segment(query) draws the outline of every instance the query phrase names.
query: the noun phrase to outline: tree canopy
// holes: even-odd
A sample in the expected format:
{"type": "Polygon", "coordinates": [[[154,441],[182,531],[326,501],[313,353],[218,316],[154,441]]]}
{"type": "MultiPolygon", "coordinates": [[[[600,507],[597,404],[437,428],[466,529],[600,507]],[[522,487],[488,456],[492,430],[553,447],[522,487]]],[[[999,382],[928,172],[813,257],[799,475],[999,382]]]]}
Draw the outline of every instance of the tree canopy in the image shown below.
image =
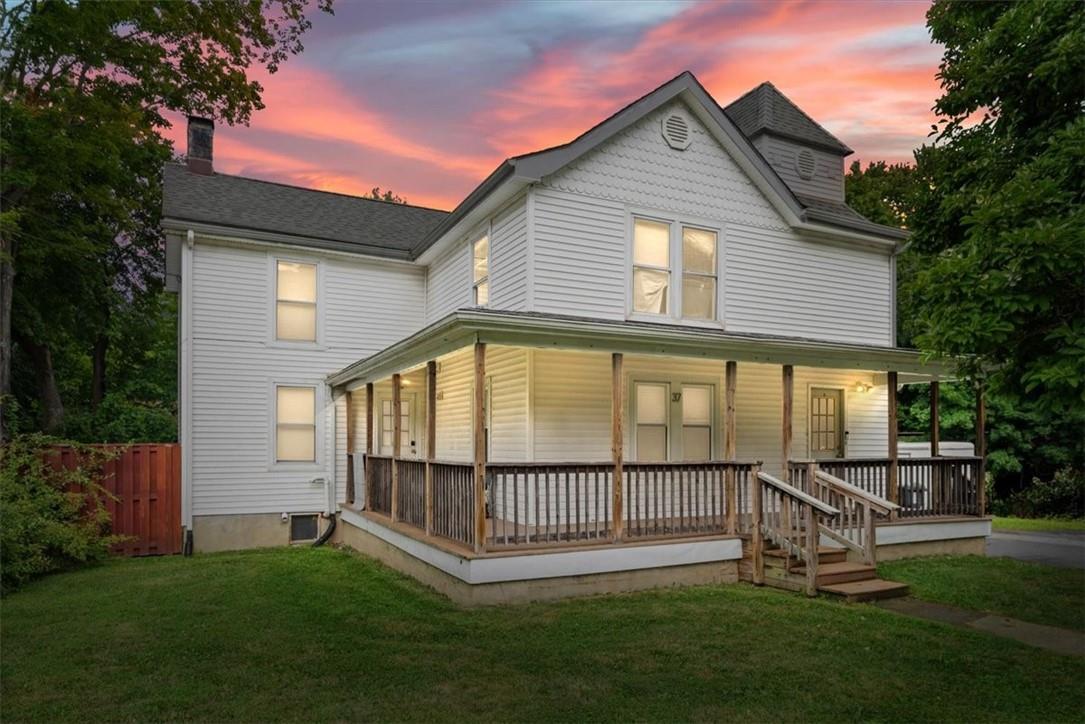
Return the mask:
{"type": "MultiPolygon", "coordinates": [[[[301,36],[310,26],[306,0],[251,0],[67,2],[63,0],[25,0],[0,3],[0,301],[0,391],[6,419],[16,407],[40,410],[40,426],[49,431],[63,431],[66,381],[57,382],[56,364],[63,358],[74,366],[66,371],[81,377],[83,360],[89,360],[89,386],[71,395],[96,407],[105,397],[110,344],[124,332],[113,322],[160,290],[162,257],[158,218],[161,207],[161,168],[174,151],[163,135],[169,112],[210,116],[230,124],[245,123],[261,105],[262,85],[248,76],[255,65],[273,73],[288,57],[302,51],[301,36]],[[17,407],[8,396],[12,389],[24,392],[17,407]]],[[[330,11],[330,0],[317,0],[316,8],[330,11]]]]}

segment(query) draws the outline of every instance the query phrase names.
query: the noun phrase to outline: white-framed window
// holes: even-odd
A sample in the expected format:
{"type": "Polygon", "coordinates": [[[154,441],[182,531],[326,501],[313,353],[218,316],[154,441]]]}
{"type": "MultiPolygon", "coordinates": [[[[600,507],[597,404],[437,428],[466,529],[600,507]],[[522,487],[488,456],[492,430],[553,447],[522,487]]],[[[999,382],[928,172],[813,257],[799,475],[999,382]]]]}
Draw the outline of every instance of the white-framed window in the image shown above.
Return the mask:
{"type": "Polygon", "coordinates": [[[488,277],[489,263],[489,235],[484,235],[475,241],[472,246],[473,266],[473,301],[476,306],[484,306],[488,305],[489,289],[488,277]]]}
{"type": "Polygon", "coordinates": [[[316,387],[310,386],[275,385],[275,462],[316,462],[316,387]]]}
{"type": "Polygon", "coordinates": [[[661,315],[668,315],[670,310],[671,262],[670,237],[672,226],[668,223],[639,217],[634,219],[633,228],[633,241],[632,308],[634,312],[661,315]]]}
{"type": "Polygon", "coordinates": [[[683,459],[687,461],[709,461],[712,457],[714,387],[708,385],[697,385],[683,384],[681,394],[683,450],[683,459]]]}
{"type": "Polygon", "coordinates": [[[275,340],[298,342],[317,342],[317,265],[281,259],[277,259],[275,269],[276,302],[275,307],[275,340]]]}
{"type": "Polygon", "coordinates": [[[634,386],[636,418],[635,425],[635,441],[636,461],[649,462],[665,461],[669,459],[669,414],[670,398],[669,385],[665,383],[647,382],[637,382],[634,386]]]}
{"type": "Polygon", "coordinates": [[[682,226],[682,315],[683,319],[706,320],[716,320],[717,259],[718,233],[712,230],[689,226],[682,226]]]}
{"type": "Polygon", "coordinates": [[[686,219],[666,219],[634,215],[632,222],[632,260],[630,312],[633,316],[650,315],[699,323],[716,322],[719,318],[719,231],[710,225],[686,219]]]}

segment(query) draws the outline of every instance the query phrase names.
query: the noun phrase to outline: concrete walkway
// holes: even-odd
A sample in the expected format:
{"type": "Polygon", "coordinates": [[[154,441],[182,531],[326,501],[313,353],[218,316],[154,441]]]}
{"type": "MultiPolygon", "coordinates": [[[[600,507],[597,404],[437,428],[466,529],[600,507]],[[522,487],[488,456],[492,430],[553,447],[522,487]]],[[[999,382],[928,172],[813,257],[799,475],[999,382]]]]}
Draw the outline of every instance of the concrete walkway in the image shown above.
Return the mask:
{"type": "Polygon", "coordinates": [[[995,530],[989,537],[987,543],[987,555],[994,557],[1005,557],[1063,567],[1085,569],[1085,532],[1057,532],[1007,531],[995,530]]]}
{"type": "Polygon", "coordinates": [[[880,600],[876,605],[884,609],[910,616],[948,624],[961,628],[968,628],[1011,639],[1060,654],[1085,657],[1085,633],[1049,626],[1030,623],[1006,617],[910,598],[880,600]]]}

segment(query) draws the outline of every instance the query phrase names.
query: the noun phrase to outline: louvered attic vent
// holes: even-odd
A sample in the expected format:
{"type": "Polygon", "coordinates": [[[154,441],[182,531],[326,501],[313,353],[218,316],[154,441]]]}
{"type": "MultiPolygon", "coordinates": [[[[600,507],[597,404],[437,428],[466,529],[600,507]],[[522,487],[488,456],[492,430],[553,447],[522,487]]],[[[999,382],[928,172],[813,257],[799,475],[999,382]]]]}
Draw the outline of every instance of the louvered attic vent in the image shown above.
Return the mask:
{"type": "Polygon", "coordinates": [[[684,150],[688,148],[691,142],[691,131],[689,123],[683,114],[673,112],[666,115],[662,120],[662,135],[670,147],[679,150],[684,150]]]}
{"type": "Polygon", "coordinates": [[[810,180],[814,175],[816,168],[816,161],[814,156],[811,151],[803,149],[797,156],[796,161],[796,169],[801,179],[810,180]]]}

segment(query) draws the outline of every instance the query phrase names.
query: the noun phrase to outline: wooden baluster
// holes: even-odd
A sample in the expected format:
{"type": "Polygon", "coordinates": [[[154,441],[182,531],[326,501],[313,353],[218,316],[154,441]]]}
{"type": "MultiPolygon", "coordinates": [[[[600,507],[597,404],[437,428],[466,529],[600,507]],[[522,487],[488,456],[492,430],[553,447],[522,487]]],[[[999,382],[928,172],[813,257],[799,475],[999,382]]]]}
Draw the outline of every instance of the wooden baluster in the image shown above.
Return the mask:
{"type": "Polygon", "coordinates": [[[752,577],[754,585],[763,585],[764,579],[762,524],[762,484],[758,476],[760,469],[760,465],[754,465],[751,470],[751,489],[752,535],[751,539],[752,559],[752,577]]]}
{"type": "Polygon", "coordinates": [[[867,503],[863,510],[865,530],[864,533],[864,560],[867,564],[872,566],[876,565],[877,554],[876,545],[876,514],[867,503]]]}

